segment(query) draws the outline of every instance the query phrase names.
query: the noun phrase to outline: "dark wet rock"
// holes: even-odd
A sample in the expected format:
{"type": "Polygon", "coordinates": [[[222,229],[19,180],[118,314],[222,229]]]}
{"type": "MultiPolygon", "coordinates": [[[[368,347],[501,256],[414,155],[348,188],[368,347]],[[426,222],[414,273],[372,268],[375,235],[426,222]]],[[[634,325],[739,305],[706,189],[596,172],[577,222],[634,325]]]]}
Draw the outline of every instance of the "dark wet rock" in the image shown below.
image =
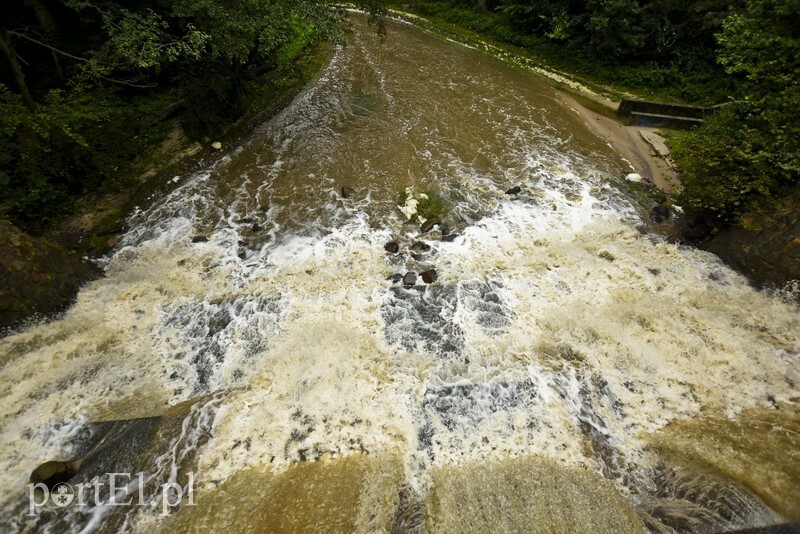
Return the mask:
{"type": "Polygon", "coordinates": [[[478,210],[464,210],[458,213],[458,217],[465,225],[469,226],[474,224],[480,221],[485,215],[482,211],[478,210]]]}
{"type": "Polygon", "coordinates": [[[418,262],[422,262],[426,260],[426,257],[422,254],[411,254],[412,259],[413,259],[418,262]]]}
{"type": "Polygon", "coordinates": [[[450,226],[446,223],[440,223],[439,226],[440,232],[441,230],[442,235],[446,235],[452,233],[451,230],[450,226]]]}
{"type": "Polygon", "coordinates": [[[416,285],[417,275],[413,272],[407,272],[403,277],[402,279],[403,285],[407,287],[416,285]]]}
{"type": "Polygon", "coordinates": [[[247,251],[241,251],[238,255],[239,258],[243,260],[247,259],[248,255],[247,251]]]}
{"type": "Polygon", "coordinates": [[[520,186],[516,186],[509,189],[505,192],[505,193],[509,195],[516,195],[520,193],[521,192],[521,188],[520,186]]]}
{"type": "Polygon", "coordinates": [[[683,237],[679,234],[671,234],[666,237],[667,242],[670,244],[678,245],[682,245],[684,242],[683,237]]]}
{"type": "Polygon", "coordinates": [[[250,217],[248,217],[240,219],[239,223],[242,224],[250,224],[254,223],[254,219],[250,217]]]}
{"type": "Polygon", "coordinates": [[[101,271],[89,263],[84,263],[79,257],[40,238],[35,238],[21,232],[9,223],[0,221],[0,327],[17,325],[34,314],[51,314],[62,310],[70,304],[82,285],[98,276],[101,271]]]}
{"type": "Polygon", "coordinates": [[[257,223],[255,223],[254,225],[253,223],[252,230],[254,232],[259,232],[263,231],[263,227],[257,223]]]}
{"type": "Polygon", "coordinates": [[[403,279],[404,278],[403,274],[399,273],[395,273],[386,278],[388,280],[395,284],[396,284],[400,283],[403,279]]]}
{"type": "Polygon", "coordinates": [[[341,196],[344,198],[350,198],[355,194],[355,190],[351,187],[342,186],[341,191],[341,196]]]}
{"type": "MultiPolygon", "coordinates": [[[[792,280],[800,279],[800,190],[788,200],[787,205],[765,216],[759,221],[761,230],[748,230],[738,226],[720,229],[716,234],[701,245],[746,275],[758,285],[775,285],[780,286],[792,280]]],[[[712,231],[706,230],[705,235],[710,236],[712,231]]]]}
{"type": "Polygon", "coordinates": [[[80,461],[48,461],[38,467],[31,473],[29,481],[34,484],[44,484],[50,491],[57,485],[68,481],[75,476],[80,466],[80,461]]]}
{"type": "Polygon", "coordinates": [[[433,229],[433,227],[439,224],[439,221],[436,219],[430,219],[432,220],[428,220],[421,225],[420,229],[421,233],[426,233],[433,229]]]}
{"type": "MultiPolygon", "coordinates": [[[[31,480],[53,473],[60,478],[69,476],[69,484],[77,491],[77,484],[86,484],[85,502],[90,505],[110,502],[109,473],[127,473],[132,477],[118,476],[115,481],[123,487],[131,481],[136,482],[137,473],[147,473],[148,482],[143,490],[143,502],[160,502],[159,488],[170,481],[171,469],[155,472],[152,468],[153,458],[166,457],[172,453],[178,458],[184,458],[194,452],[193,446],[202,447],[211,436],[210,429],[215,419],[214,412],[199,410],[195,413],[190,413],[190,402],[169,411],[171,415],[114,421],[85,423],[81,431],[67,438],[65,449],[72,453],[67,461],[47,462],[33,472],[31,480]],[[182,433],[184,423],[197,430],[200,439],[196,444],[191,440],[187,441],[182,433]]],[[[38,518],[31,518],[33,532],[49,531],[66,532],[71,530],[70,525],[44,511],[38,518]]],[[[119,513],[109,510],[103,515],[102,530],[110,532],[123,531],[129,506],[114,507],[119,513]]],[[[136,504],[138,490],[131,495],[136,504]]]]}
{"type": "Polygon", "coordinates": [[[457,234],[449,234],[447,235],[443,235],[441,239],[441,241],[446,242],[451,242],[455,240],[458,237],[457,234]]]}
{"type": "Polygon", "coordinates": [[[665,204],[659,204],[652,208],[650,216],[651,220],[656,223],[661,223],[669,219],[670,215],[669,207],[665,204]]]}
{"type": "Polygon", "coordinates": [[[707,237],[711,234],[712,230],[710,226],[703,222],[697,224],[690,228],[686,233],[686,238],[695,241],[703,239],[707,237]]]}
{"type": "Polygon", "coordinates": [[[207,236],[203,235],[197,235],[192,238],[192,243],[201,243],[208,242],[208,240],[207,236]]]}
{"type": "Polygon", "coordinates": [[[423,242],[419,241],[415,242],[411,245],[411,250],[415,252],[426,252],[430,251],[431,247],[431,246],[423,242]]]}
{"type": "Polygon", "coordinates": [[[611,262],[615,261],[615,256],[611,253],[605,250],[602,250],[598,255],[599,257],[608,261],[611,262]]]}
{"type": "Polygon", "coordinates": [[[270,208],[270,204],[268,203],[265,204],[259,207],[259,210],[264,213],[268,212],[270,208]]]}
{"type": "Polygon", "coordinates": [[[423,281],[427,284],[431,284],[435,282],[438,278],[438,274],[435,269],[431,269],[421,273],[420,275],[423,281]]]}
{"type": "Polygon", "coordinates": [[[399,245],[396,241],[392,241],[385,244],[384,249],[389,253],[393,254],[397,254],[399,251],[399,245]]]}

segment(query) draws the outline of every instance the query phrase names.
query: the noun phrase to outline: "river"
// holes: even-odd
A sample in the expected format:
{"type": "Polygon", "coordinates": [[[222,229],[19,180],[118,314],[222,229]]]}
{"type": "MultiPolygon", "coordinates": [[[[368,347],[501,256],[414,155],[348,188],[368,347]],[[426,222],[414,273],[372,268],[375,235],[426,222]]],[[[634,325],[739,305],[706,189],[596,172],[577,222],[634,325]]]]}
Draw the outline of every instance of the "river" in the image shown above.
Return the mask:
{"type": "Polygon", "coordinates": [[[712,254],[669,242],[647,230],[646,213],[622,183],[629,166],[568,107],[546,80],[405,24],[391,23],[384,41],[356,17],[354,30],[318,78],[283,112],[203,171],[175,178],[180,186],[131,218],[131,229],[104,263],[106,276],[86,286],[66,314],[0,339],[0,488],[0,525],[10,531],[165,531],[620,532],[723,531],[800,519],[800,316],[796,305],[755,289],[712,254]],[[108,482],[91,503],[32,507],[27,478],[38,465],[51,460],[76,461],[71,486],[125,473],[115,506],[108,502],[108,482]],[[446,205],[441,226],[424,234],[400,212],[397,201],[406,187],[436,193],[446,205]],[[434,269],[439,279],[405,288],[390,276],[434,269]],[[181,489],[181,501],[166,498],[165,483],[181,489]],[[400,254],[383,250],[389,241],[398,242],[400,254]]]}

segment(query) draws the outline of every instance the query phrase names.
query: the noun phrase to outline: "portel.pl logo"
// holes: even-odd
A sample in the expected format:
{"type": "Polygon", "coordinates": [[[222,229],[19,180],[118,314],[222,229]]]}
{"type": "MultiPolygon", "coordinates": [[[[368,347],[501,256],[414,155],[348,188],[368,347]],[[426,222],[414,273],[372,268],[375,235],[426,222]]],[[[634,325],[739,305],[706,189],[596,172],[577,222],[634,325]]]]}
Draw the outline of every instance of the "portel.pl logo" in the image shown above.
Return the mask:
{"type": "Polygon", "coordinates": [[[148,500],[144,495],[145,484],[144,473],[139,473],[133,476],[128,473],[108,473],[105,479],[96,478],[89,482],[72,485],[62,481],[50,488],[45,483],[31,483],[27,484],[29,500],[28,516],[36,516],[42,508],[51,503],[57,507],[64,508],[71,506],[85,507],[90,506],[161,506],[162,515],[167,515],[171,508],[180,504],[194,506],[194,473],[188,473],[188,484],[183,486],[175,482],[170,482],[160,485],[160,492],[148,500]],[[100,493],[104,493],[108,496],[104,500],[100,493]],[[106,492],[102,488],[108,488],[106,492]]]}

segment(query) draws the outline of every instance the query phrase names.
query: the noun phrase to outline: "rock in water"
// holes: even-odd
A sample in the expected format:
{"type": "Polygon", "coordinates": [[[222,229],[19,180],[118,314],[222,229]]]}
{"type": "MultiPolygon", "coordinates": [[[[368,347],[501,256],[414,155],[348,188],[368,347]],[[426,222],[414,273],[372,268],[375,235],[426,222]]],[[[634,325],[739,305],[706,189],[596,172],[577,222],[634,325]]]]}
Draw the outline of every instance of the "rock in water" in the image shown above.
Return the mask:
{"type": "Polygon", "coordinates": [[[386,278],[390,281],[396,284],[401,282],[404,278],[402,274],[400,273],[395,273],[386,278]]]}
{"type": "Polygon", "coordinates": [[[30,482],[34,484],[42,483],[46,485],[50,491],[55,486],[69,480],[76,474],[80,466],[80,461],[67,462],[63,461],[48,461],[35,469],[30,476],[30,482]]]}
{"type": "Polygon", "coordinates": [[[631,173],[627,175],[626,175],[625,179],[628,181],[632,182],[637,183],[641,182],[643,180],[642,176],[636,173],[631,173]]]}
{"type": "Polygon", "coordinates": [[[439,221],[436,219],[430,219],[432,220],[428,220],[422,224],[420,230],[422,233],[426,233],[430,231],[434,226],[439,224],[439,221]]]}
{"type": "Polygon", "coordinates": [[[341,196],[344,198],[350,198],[354,195],[355,191],[352,187],[347,187],[343,186],[341,189],[341,196]]]}
{"type": "Polygon", "coordinates": [[[253,223],[252,230],[254,232],[261,232],[263,229],[263,227],[257,223],[255,223],[254,225],[253,223]]]}
{"type": "Polygon", "coordinates": [[[659,223],[666,221],[670,216],[670,212],[669,207],[665,204],[661,204],[654,207],[651,211],[651,218],[654,222],[659,223]]]}
{"type": "Polygon", "coordinates": [[[403,281],[403,285],[407,287],[413,286],[416,284],[416,280],[417,276],[414,272],[407,272],[403,278],[402,281],[403,281]]]}
{"type": "Polygon", "coordinates": [[[443,235],[441,239],[441,241],[446,242],[451,242],[455,240],[458,236],[455,234],[449,234],[447,235],[443,235]]]}
{"type": "Polygon", "coordinates": [[[388,253],[395,254],[399,252],[399,246],[397,242],[393,241],[386,243],[387,244],[383,247],[388,253]]]}
{"type": "Polygon", "coordinates": [[[706,224],[701,222],[702,223],[697,224],[690,229],[686,232],[686,237],[691,240],[699,240],[704,238],[710,235],[712,231],[712,228],[706,224]]]}
{"type": "Polygon", "coordinates": [[[521,188],[520,186],[516,186],[512,188],[507,190],[505,193],[509,195],[516,195],[520,193],[521,192],[521,188]]]}
{"type": "Polygon", "coordinates": [[[435,282],[438,278],[438,273],[434,268],[429,270],[421,273],[421,277],[423,281],[427,284],[431,284],[435,282]]]}
{"type": "Polygon", "coordinates": [[[430,245],[420,241],[419,241],[412,243],[411,249],[412,251],[419,252],[426,252],[430,250],[431,249],[430,245]]]}
{"type": "Polygon", "coordinates": [[[207,242],[208,238],[204,235],[197,235],[192,238],[192,243],[200,243],[207,242]]]}

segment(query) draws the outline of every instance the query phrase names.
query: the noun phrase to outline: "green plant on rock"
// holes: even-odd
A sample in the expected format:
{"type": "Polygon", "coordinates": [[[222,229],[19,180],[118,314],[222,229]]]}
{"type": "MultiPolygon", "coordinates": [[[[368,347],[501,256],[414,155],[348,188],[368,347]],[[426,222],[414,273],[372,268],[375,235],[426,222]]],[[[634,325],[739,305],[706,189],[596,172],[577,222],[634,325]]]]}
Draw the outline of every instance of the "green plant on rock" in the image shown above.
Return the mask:
{"type": "Polygon", "coordinates": [[[398,200],[398,205],[401,211],[407,220],[421,223],[435,219],[440,220],[446,211],[446,204],[439,194],[430,190],[416,193],[411,185],[403,190],[398,200]]]}

